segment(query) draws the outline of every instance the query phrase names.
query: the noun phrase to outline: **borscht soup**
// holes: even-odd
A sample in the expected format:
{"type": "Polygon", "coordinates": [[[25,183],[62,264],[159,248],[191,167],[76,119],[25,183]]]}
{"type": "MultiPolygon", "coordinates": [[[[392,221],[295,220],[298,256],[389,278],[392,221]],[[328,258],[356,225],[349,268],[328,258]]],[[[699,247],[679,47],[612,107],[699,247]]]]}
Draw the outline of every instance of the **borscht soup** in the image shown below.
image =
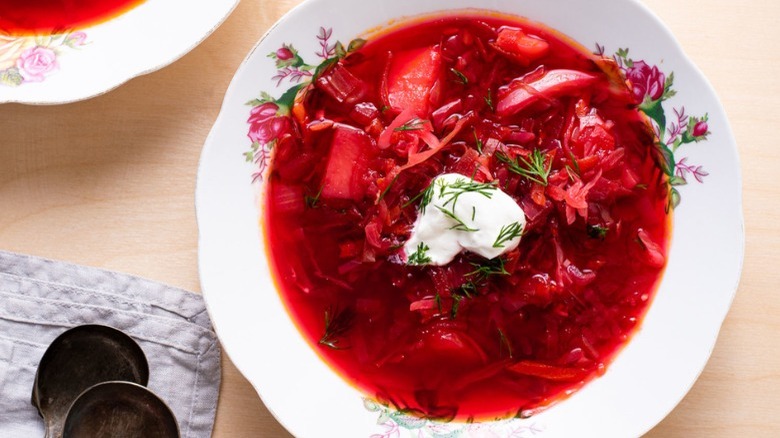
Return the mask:
{"type": "Polygon", "coordinates": [[[6,34],[15,36],[56,34],[89,26],[113,18],[146,0],[0,0],[0,34],[6,34]]]}
{"type": "Polygon", "coordinates": [[[311,81],[293,90],[289,113],[273,120],[276,135],[266,181],[263,224],[268,254],[279,293],[300,331],[322,358],[346,380],[379,402],[411,414],[434,419],[470,421],[529,415],[563,398],[600,375],[642,322],[665,266],[671,228],[667,180],[659,164],[656,134],[638,106],[630,85],[612,60],[595,56],[562,35],[539,24],[508,16],[463,13],[426,18],[394,27],[318,67],[311,81]]]}

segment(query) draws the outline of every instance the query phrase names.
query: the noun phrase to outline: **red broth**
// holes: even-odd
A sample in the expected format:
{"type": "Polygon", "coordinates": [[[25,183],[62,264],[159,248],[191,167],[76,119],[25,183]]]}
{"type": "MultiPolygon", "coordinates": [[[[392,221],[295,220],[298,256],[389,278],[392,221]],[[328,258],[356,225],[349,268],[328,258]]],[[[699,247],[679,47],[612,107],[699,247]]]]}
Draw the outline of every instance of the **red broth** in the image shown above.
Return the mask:
{"type": "Polygon", "coordinates": [[[430,418],[466,420],[526,415],[568,395],[601,373],[637,328],[648,307],[664,267],[670,229],[666,182],[656,163],[653,132],[613,63],[596,58],[545,27],[511,18],[458,16],[433,19],[388,31],[329,68],[299,94],[288,121],[291,134],[277,139],[267,184],[265,230],[269,254],[281,296],[300,330],[325,361],[347,380],[384,404],[430,418]],[[481,181],[493,181],[520,204],[529,220],[518,248],[492,261],[465,252],[447,266],[407,266],[401,249],[417,216],[418,196],[438,174],[456,172],[481,181]],[[546,181],[536,182],[510,169],[530,161],[536,150],[549,170],[546,181]]]}
{"type": "Polygon", "coordinates": [[[0,0],[0,33],[15,35],[36,35],[56,33],[86,27],[106,20],[125,12],[146,0],[0,0]]]}

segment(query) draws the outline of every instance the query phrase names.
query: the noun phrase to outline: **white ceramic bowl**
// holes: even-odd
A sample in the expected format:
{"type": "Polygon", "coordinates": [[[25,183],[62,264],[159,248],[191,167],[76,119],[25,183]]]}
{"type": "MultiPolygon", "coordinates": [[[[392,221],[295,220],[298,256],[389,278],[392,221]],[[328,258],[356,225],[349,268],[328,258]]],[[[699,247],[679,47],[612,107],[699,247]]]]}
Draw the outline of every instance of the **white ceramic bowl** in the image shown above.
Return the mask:
{"type": "Polygon", "coordinates": [[[194,48],[221,24],[237,4],[239,0],[147,0],[126,12],[99,24],[54,35],[19,37],[0,36],[0,103],[15,102],[34,104],[54,104],[80,100],[104,93],[137,76],[157,70],[173,62],[194,48]]]}
{"type": "Polygon", "coordinates": [[[741,208],[741,181],[735,143],[726,116],[710,84],[688,59],[664,25],[637,0],[603,0],[595,3],[576,0],[402,0],[379,2],[356,0],[310,0],[287,14],[261,40],[238,71],[226,95],[222,110],[204,147],[197,183],[196,204],[200,232],[199,251],[202,288],[214,325],[228,355],[256,389],[270,410],[288,430],[298,437],[383,437],[412,436],[418,437],[463,436],[625,437],[642,435],[667,415],[689,390],[707,362],[738,284],[742,264],[744,235],[741,208]],[[307,63],[316,64],[322,38],[347,42],[368,30],[405,16],[474,6],[524,16],[565,33],[586,47],[602,50],[608,57],[623,47],[639,69],[639,59],[669,76],[673,71],[676,95],[658,103],[668,119],[664,142],[685,134],[671,126],[685,120],[693,124],[706,114],[710,133],[705,141],[683,145],[675,154],[676,174],[688,183],[677,187],[683,201],[674,212],[673,235],[667,268],[655,298],[638,332],[612,363],[603,377],[596,379],[569,398],[530,418],[474,424],[438,423],[411,418],[370,401],[335,374],[307,345],[284,309],[271,278],[259,221],[262,185],[251,181],[259,166],[246,162],[243,154],[250,149],[247,120],[252,106],[246,103],[264,92],[276,99],[291,86],[290,77],[282,78],[270,54],[286,44],[293,44],[307,63]]]}

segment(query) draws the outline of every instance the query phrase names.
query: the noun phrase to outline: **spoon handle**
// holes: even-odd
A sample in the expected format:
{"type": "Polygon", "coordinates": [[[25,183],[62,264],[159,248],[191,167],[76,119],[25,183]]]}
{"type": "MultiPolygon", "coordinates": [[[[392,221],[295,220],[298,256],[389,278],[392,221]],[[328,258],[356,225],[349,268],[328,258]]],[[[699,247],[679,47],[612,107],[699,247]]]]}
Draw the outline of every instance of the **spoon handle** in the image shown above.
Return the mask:
{"type": "Polygon", "coordinates": [[[61,421],[51,420],[44,418],[45,429],[45,433],[44,438],[62,438],[62,426],[63,426],[61,421]]]}

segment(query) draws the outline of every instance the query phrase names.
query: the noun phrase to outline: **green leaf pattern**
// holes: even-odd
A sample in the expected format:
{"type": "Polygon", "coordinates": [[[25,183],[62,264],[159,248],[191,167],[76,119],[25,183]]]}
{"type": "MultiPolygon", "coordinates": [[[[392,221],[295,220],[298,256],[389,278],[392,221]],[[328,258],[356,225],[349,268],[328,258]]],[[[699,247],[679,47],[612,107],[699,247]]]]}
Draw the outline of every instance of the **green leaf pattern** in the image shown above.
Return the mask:
{"type": "MultiPolygon", "coordinates": [[[[669,123],[663,104],[678,93],[674,89],[674,71],[665,76],[657,67],[629,58],[629,48],[620,48],[610,57],[616,61],[633,88],[635,97],[641,101],[638,108],[651,120],[656,133],[656,151],[659,165],[665,174],[668,191],[667,211],[679,206],[681,196],[678,187],[688,184],[690,176],[700,183],[708,174],[702,166],[689,164],[686,156],[678,161],[675,155],[680,147],[686,144],[704,142],[710,134],[708,123],[708,113],[701,116],[690,116],[686,115],[684,106],[672,108],[675,119],[669,123]]],[[[604,46],[596,44],[596,55],[606,56],[604,46]]]]}

